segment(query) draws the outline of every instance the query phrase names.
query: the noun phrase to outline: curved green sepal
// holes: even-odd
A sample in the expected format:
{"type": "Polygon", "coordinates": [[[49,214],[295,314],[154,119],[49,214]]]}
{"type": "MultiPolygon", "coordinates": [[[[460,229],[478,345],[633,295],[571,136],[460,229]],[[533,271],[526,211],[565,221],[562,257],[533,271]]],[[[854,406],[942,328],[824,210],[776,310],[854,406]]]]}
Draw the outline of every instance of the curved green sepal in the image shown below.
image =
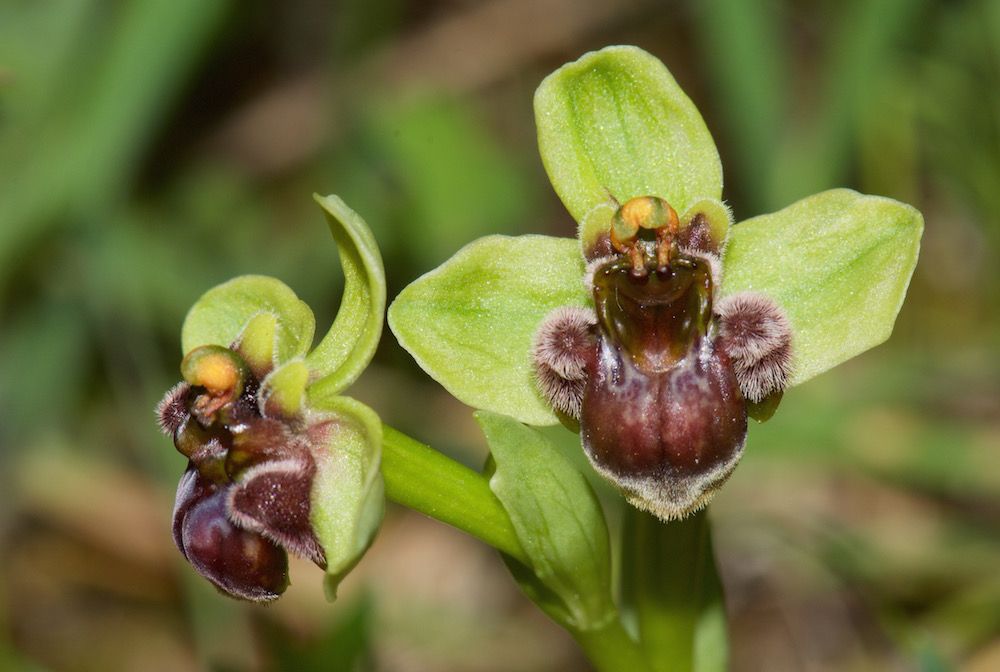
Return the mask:
{"type": "Polygon", "coordinates": [[[528,595],[553,618],[575,631],[595,630],[604,626],[617,616],[611,593],[611,563],[609,535],[601,505],[587,479],[536,430],[525,426],[510,417],[479,410],[475,417],[486,437],[496,468],[490,479],[490,486],[507,511],[519,540],[530,560],[532,572],[513,571],[528,595]]]}
{"type": "Polygon", "coordinates": [[[581,281],[584,266],[575,240],[534,235],[514,237],[488,236],[467,245],[441,266],[417,279],[400,293],[388,310],[388,323],[399,342],[426,372],[458,399],[471,406],[509,415],[520,421],[535,425],[555,424],[558,420],[536,391],[530,355],[534,334],[543,318],[550,310],[563,305],[587,305],[588,298],[581,281]]]}
{"type": "Polygon", "coordinates": [[[271,372],[261,383],[261,389],[259,396],[263,405],[262,410],[266,416],[290,418],[298,416],[302,413],[305,398],[305,394],[310,372],[304,361],[299,359],[287,363],[271,372]]]}
{"type": "Polygon", "coordinates": [[[702,199],[691,205],[680,217],[682,228],[689,226],[697,215],[702,215],[707,222],[713,240],[719,249],[723,249],[733,222],[732,211],[719,199],[702,199]]]}
{"type": "Polygon", "coordinates": [[[771,296],[787,313],[793,329],[794,368],[791,385],[801,383],[888,339],[903,301],[918,255],[924,219],[914,207],[886,198],[863,195],[845,188],[812,195],[778,212],[754,218],[732,227],[724,260],[723,294],[754,290],[771,296]]]}
{"type": "Polygon", "coordinates": [[[338,247],[345,280],[344,294],[336,318],[328,333],[307,357],[306,362],[316,379],[312,386],[323,395],[334,394],[344,389],[358,377],[370,361],[377,347],[382,330],[386,300],[386,286],[383,262],[374,237],[364,220],[335,195],[324,196],[314,195],[316,202],[323,208],[332,234],[338,247]]]}
{"type": "Polygon", "coordinates": [[[715,144],[697,109],[659,59],[636,47],[617,46],[590,53],[550,74],[539,86],[534,101],[539,147],[543,162],[555,190],[578,223],[592,208],[614,196],[620,204],[634,197],[652,195],[664,198],[680,213],[700,198],[721,198],[722,168],[715,144]]]}
{"type": "Polygon", "coordinates": [[[260,313],[268,313],[275,316],[277,327],[275,358],[278,363],[305,355],[312,343],[315,325],[312,311],[288,286],[276,279],[266,276],[244,275],[216,286],[201,296],[188,312],[182,328],[182,349],[185,354],[202,345],[217,345],[229,347],[238,340],[250,321],[260,313]]]}
{"type": "Polygon", "coordinates": [[[277,344],[278,325],[276,316],[271,313],[259,313],[249,320],[236,340],[234,349],[239,353],[258,379],[262,379],[273,369],[277,344]]]}
{"type": "Polygon", "coordinates": [[[318,411],[329,414],[329,422],[319,426],[318,431],[327,431],[328,454],[317,456],[317,470],[312,491],[312,519],[313,529],[325,553],[327,561],[326,595],[334,600],[339,583],[360,559],[372,542],[381,522],[384,510],[384,489],[380,469],[382,438],[382,427],[379,417],[367,406],[349,397],[333,397],[317,400],[310,395],[310,402],[318,411]]]}

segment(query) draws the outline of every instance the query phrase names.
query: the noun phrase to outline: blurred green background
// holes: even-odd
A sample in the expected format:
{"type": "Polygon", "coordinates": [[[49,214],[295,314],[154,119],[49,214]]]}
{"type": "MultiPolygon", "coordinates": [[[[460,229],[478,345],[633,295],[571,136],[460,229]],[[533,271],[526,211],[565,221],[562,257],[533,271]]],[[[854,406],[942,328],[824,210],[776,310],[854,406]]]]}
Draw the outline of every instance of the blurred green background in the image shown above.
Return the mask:
{"type": "MultiPolygon", "coordinates": [[[[993,0],[720,0],[657,2],[650,0],[293,0],[0,0],[0,670],[231,670],[544,671],[588,669],[570,640],[521,596],[491,550],[438,523],[392,508],[379,538],[332,606],[323,600],[320,570],[296,561],[289,594],[269,609],[223,600],[181,560],[168,532],[173,490],[185,462],[154,428],[152,407],[179,375],[179,329],[187,307],[207,288],[239,273],[266,273],[286,281],[316,310],[321,332],[335,313],[341,286],[335,250],[311,192],[338,193],[369,221],[383,249],[392,294],[486,232],[574,234],[573,224],[550,189],[535,150],[531,96],[545,74],[586,51],[615,43],[635,43],[663,59],[702,111],[719,145],[726,171],[726,198],[742,220],[816,191],[843,185],[912,202],[927,218],[921,258],[891,342],[789,393],[773,421],[753,428],[746,458],[712,508],[728,595],[735,670],[1000,670],[1000,2],[993,0]]],[[[352,390],[392,424],[472,465],[481,465],[485,449],[468,411],[420,372],[388,334],[372,367],[352,390]]]]}

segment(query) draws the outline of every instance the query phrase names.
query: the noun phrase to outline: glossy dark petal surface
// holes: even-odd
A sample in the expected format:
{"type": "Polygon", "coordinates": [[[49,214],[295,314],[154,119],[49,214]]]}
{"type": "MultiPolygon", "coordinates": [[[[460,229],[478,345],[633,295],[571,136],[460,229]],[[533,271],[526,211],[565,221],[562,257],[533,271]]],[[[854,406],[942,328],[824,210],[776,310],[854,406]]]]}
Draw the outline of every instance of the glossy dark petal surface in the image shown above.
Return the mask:
{"type": "Polygon", "coordinates": [[[747,428],[746,407],[729,357],[716,347],[710,332],[712,315],[712,281],[708,263],[699,258],[683,258],[672,261],[669,273],[651,271],[645,278],[635,278],[621,262],[612,263],[595,274],[594,293],[599,325],[596,363],[587,380],[581,412],[581,433],[586,453],[603,474],[624,479],[690,480],[717,487],[716,482],[698,480],[717,473],[723,480],[741,452],[747,428]]]}
{"type": "Polygon", "coordinates": [[[222,591],[232,596],[256,602],[272,601],[283,593],[288,584],[287,553],[261,534],[236,527],[226,515],[226,501],[228,488],[216,485],[189,470],[181,480],[174,515],[174,537],[182,552],[195,569],[222,591]]]}

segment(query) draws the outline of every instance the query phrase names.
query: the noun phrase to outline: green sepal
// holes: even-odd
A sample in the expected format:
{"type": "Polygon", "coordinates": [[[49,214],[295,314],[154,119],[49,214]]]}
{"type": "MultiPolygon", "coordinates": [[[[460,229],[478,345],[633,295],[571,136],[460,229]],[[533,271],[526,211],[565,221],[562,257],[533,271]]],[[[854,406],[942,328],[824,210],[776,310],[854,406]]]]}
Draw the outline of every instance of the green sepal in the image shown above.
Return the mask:
{"type": "Polygon", "coordinates": [[[261,383],[261,389],[259,397],[263,406],[262,411],[266,417],[275,417],[292,418],[301,415],[305,403],[306,389],[310,373],[308,368],[303,360],[299,359],[287,363],[271,372],[261,383]]]}
{"type": "Polygon", "coordinates": [[[537,87],[534,102],[539,148],[544,166],[557,193],[576,221],[580,222],[591,209],[612,197],[621,203],[638,196],[658,196],[665,199],[680,213],[701,198],[722,198],[722,168],[716,146],[699,112],[662,63],[644,50],[629,46],[614,46],[587,54],[552,73],[537,87]]]}
{"type": "Polygon", "coordinates": [[[491,449],[495,470],[490,479],[490,486],[507,511],[519,540],[531,562],[530,572],[521,571],[515,562],[514,574],[530,597],[553,618],[577,632],[601,628],[618,616],[611,595],[611,564],[609,534],[599,501],[585,477],[538,432],[507,416],[479,410],[475,415],[491,449]]]}
{"type": "Polygon", "coordinates": [[[530,352],[536,329],[549,311],[562,305],[587,305],[589,299],[581,281],[584,266],[575,240],[535,235],[514,237],[488,236],[465,246],[444,264],[413,282],[399,294],[388,310],[389,325],[398,340],[424,370],[461,401],[473,407],[503,413],[530,425],[554,425],[558,420],[539,395],[534,382],[530,352]]]}
{"type": "Polygon", "coordinates": [[[275,362],[280,363],[305,355],[312,343],[315,327],[315,321],[311,310],[287,285],[271,277],[246,274],[216,286],[201,296],[187,313],[182,329],[182,350],[185,354],[202,345],[217,345],[229,347],[236,342],[250,321],[262,312],[273,315],[276,321],[275,362]]]}
{"type": "Polygon", "coordinates": [[[335,320],[327,334],[305,359],[316,381],[312,385],[319,394],[330,395],[341,391],[353,382],[367,366],[375,352],[381,335],[386,301],[386,284],[383,263],[375,238],[364,220],[335,195],[324,196],[314,195],[316,202],[322,207],[339,252],[345,283],[343,297],[335,320]]]}
{"type": "Polygon", "coordinates": [[[844,188],[812,195],[776,213],[760,216],[732,227],[724,259],[723,295],[750,290],[768,295],[784,309],[792,325],[794,367],[790,385],[797,385],[886,340],[890,335],[917,260],[924,219],[914,207],[887,198],[863,195],[844,188]]]}
{"type": "Polygon", "coordinates": [[[327,561],[326,591],[329,599],[334,600],[339,583],[360,559],[372,542],[381,522],[384,511],[384,488],[380,468],[382,445],[382,427],[379,417],[366,405],[347,397],[314,398],[310,392],[309,403],[313,410],[328,415],[328,453],[316,455],[316,474],[312,491],[312,527],[325,553],[327,561]]]}
{"type": "Polygon", "coordinates": [[[278,324],[276,316],[272,313],[262,312],[252,317],[248,322],[236,340],[234,348],[242,357],[258,379],[264,378],[274,367],[277,343],[278,324]]]}

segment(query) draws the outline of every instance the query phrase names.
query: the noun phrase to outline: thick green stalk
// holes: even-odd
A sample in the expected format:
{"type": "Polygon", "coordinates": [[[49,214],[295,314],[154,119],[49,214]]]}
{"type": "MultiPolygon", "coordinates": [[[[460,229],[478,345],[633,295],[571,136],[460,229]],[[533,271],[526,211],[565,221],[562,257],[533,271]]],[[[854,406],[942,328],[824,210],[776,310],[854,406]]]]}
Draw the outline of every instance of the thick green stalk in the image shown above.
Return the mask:
{"type": "Polygon", "coordinates": [[[453,526],[481,540],[529,567],[531,563],[520,543],[507,513],[490,488],[487,478],[462,464],[388,426],[383,425],[383,444],[382,469],[387,498],[453,526]]]}
{"type": "Polygon", "coordinates": [[[635,621],[646,656],[656,672],[690,671],[695,672],[721,672],[726,669],[727,641],[722,589],[716,568],[708,518],[704,510],[684,520],[665,523],[630,506],[625,511],[622,555],[623,563],[621,576],[623,607],[635,621]]]}
{"type": "Polygon", "coordinates": [[[624,629],[620,620],[616,618],[600,629],[587,631],[570,631],[594,667],[600,672],[654,672],[644,656],[642,650],[624,629]]]}

